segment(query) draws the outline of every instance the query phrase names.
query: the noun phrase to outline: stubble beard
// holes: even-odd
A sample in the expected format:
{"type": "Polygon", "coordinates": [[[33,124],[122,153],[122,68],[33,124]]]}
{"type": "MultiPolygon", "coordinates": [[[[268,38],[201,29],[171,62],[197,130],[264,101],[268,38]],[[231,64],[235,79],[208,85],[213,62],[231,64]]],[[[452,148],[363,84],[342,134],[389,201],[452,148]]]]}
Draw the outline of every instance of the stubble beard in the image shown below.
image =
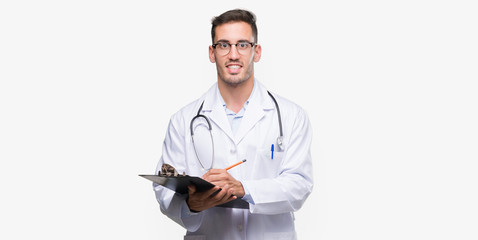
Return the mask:
{"type": "Polygon", "coordinates": [[[218,76],[221,81],[227,85],[231,87],[236,87],[242,84],[248,80],[252,76],[253,70],[253,65],[249,65],[248,68],[244,74],[242,78],[241,75],[242,74],[232,75],[231,75],[226,72],[222,72],[218,70],[218,76]]]}

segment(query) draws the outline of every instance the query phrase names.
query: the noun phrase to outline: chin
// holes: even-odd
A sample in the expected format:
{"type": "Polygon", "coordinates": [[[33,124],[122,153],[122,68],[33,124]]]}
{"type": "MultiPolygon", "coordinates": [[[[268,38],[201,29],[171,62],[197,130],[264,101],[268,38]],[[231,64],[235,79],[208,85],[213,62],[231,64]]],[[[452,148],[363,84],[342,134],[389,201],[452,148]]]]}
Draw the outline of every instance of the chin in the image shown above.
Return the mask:
{"type": "Polygon", "coordinates": [[[243,78],[239,78],[231,77],[233,78],[228,77],[230,78],[222,78],[223,82],[227,84],[228,85],[233,86],[237,86],[247,81],[247,79],[243,78]]]}
{"type": "Polygon", "coordinates": [[[237,86],[248,81],[248,80],[251,76],[252,75],[244,76],[244,74],[240,74],[236,75],[226,74],[226,76],[222,75],[219,76],[222,81],[228,85],[233,86],[237,86]]]}

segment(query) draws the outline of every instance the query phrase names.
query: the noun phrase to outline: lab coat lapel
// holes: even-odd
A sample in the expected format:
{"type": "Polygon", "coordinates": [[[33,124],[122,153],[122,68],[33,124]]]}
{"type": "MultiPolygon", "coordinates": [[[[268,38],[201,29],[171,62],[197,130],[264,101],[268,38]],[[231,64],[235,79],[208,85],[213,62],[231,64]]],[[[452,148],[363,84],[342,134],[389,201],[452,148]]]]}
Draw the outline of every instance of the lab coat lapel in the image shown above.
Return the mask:
{"type": "MultiPolygon", "coordinates": [[[[231,128],[224,109],[218,96],[219,92],[217,88],[217,84],[210,89],[205,99],[202,114],[206,115],[214,124],[218,127],[232,140],[234,140],[231,128]]],[[[214,130],[214,125],[213,128],[214,130]]]]}
{"type": "Polygon", "coordinates": [[[222,129],[222,130],[230,139],[234,139],[233,136],[232,132],[231,127],[227,118],[224,108],[221,104],[217,103],[213,108],[209,117],[218,127],[222,129]]]}
{"type": "Polygon", "coordinates": [[[263,86],[257,81],[255,81],[256,87],[255,92],[249,102],[239,128],[234,138],[237,145],[247,134],[265,115],[265,111],[271,110],[274,108],[271,104],[267,91],[264,86],[263,86]]]}
{"type": "Polygon", "coordinates": [[[250,104],[247,108],[245,112],[244,116],[241,122],[239,129],[238,129],[234,139],[237,145],[245,136],[256,124],[258,122],[263,118],[265,114],[263,109],[260,105],[256,103],[250,102],[250,104]]]}
{"type": "Polygon", "coordinates": [[[227,135],[232,140],[237,144],[244,138],[247,134],[265,115],[265,111],[274,110],[274,105],[268,94],[266,89],[262,84],[255,80],[255,92],[251,98],[247,107],[239,128],[237,131],[235,137],[232,132],[230,124],[228,120],[224,109],[218,95],[219,91],[217,87],[217,83],[210,89],[206,95],[202,112],[205,115],[227,135]]]}

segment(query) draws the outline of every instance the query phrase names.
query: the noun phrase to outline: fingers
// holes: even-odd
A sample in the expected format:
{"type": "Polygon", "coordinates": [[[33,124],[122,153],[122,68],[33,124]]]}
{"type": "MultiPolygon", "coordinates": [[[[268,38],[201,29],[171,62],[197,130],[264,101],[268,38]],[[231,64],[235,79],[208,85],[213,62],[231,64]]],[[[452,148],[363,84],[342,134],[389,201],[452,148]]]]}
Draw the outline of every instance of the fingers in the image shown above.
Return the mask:
{"type": "Polygon", "coordinates": [[[220,190],[217,194],[213,195],[210,196],[210,200],[214,205],[214,206],[222,204],[228,202],[237,198],[237,197],[233,195],[233,189],[228,186],[226,186],[220,190]]]}
{"type": "Polygon", "coordinates": [[[196,192],[195,186],[191,185],[188,188],[189,195],[187,201],[187,203],[190,209],[197,212],[202,211],[215,206],[223,204],[232,200],[236,199],[237,197],[233,195],[233,189],[228,186],[223,187],[222,189],[216,186],[204,192],[196,192]]]}
{"type": "Polygon", "coordinates": [[[194,185],[190,184],[189,186],[188,184],[188,194],[191,195],[195,193],[196,191],[196,187],[194,185]]]}
{"type": "Polygon", "coordinates": [[[229,175],[226,170],[222,169],[212,169],[210,170],[204,174],[202,178],[208,181],[216,180],[221,179],[227,178],[228,174],[229,175]]]}
{"type": "Polygon", "coordinates": [[[237,198],[236,194],[241,192],[242,188],[241,183],[233,178],[226,170],[222,169],[212,169],[204,174],[202,178],[216,186],[204,192],[197,192],[197,189],[192,185],[188,186],[188,191],[189,195],[187,201],[187,203],[190,209],[196,211],[202,211],[212,207],[226,203],[237,198]]]}
{"type": "Polygon", "coordinates": [[[226,185],[230,185],[235,181],[236,181],[226,170],[222,169],[212,169],[207,172],[207,173],[203,175],[203,179],[215,185],[222,187],[226,185]]]}
{"type": "Polygon", "coordinates": [[[216,186],[204,192],[198,192],[196,191],[196,187],[193,185],[188,185],[188,196],[186,202],[190,210],[197,212],[199,212],[209,208],[213,207],[212,203],[209,199],[212,194],[217,191],[221,189],[220,188],[216,186]]]}

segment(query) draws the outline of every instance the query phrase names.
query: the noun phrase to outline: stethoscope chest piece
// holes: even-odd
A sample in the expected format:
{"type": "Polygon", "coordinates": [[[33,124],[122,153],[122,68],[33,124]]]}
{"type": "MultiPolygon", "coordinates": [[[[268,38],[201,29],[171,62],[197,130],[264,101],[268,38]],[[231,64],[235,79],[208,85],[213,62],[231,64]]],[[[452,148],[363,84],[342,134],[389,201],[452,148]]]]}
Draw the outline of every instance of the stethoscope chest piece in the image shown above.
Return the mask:
{"type": "Polygon", "coordinates": [[[277,139],[277,144],[279,148],[279,150],[283,151],[284,150],[283,145],[283,137],[281,136],[280,135],[277,139]]]}

